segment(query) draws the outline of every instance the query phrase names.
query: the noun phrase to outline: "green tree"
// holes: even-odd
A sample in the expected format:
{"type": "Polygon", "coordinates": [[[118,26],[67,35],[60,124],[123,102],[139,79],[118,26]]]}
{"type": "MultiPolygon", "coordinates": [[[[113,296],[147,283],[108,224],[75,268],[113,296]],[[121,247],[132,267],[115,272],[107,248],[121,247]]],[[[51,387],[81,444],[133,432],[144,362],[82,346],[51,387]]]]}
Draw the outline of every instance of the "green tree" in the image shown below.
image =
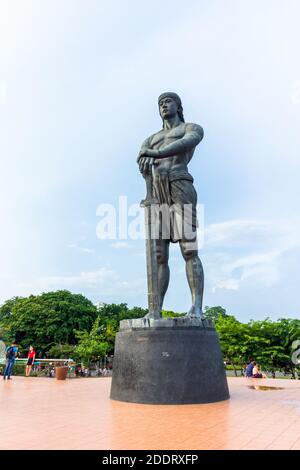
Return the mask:
{"type": "Polygon", "coordinates": [[[168,317],[174,318],[181,317],[185,315],[184,313],[177,313],[173,311],[166,310],[162,310],[162,317],[165,318],[170,318],[168,317]]]}
{"type": "Polygon", "coordinates": [[[50,348],[48,353],[50,358],[61,359],[73,359],[73,360],[77,358],[76,346],[75,345],[65,344],[55,344],[50,348]]]}
{"type": "Polygon", "coordinates": [[[103,328],[103,333],[105,340],[109,345],[108,354],[113,354],[114,348],[115,337],[119,329],[119,324],[121,320],[135,318],[140,318],[146,315],[148,311],[145,309],[138,307],[128,308],[127,303],[116,304],[106,304],[99,309],[98,308],[98,313],[99,323],[103,328]]]}
{"type": "MultiPolygon", "coordinates": [[[[106,304],[98,309],[99,317],[99,324],[103,326],[103,333],[105,340],[109,345],[108,354],[112,354],[114,350],[114,344],[116,335],[119,330],[119,325],[121,320],[127,319],[131,319],[144,317],[148,312],[149,310],[138,307],[128,308],[127,303],[116,304],[106,304]]],[[[164,310],[163,309],[162,314],[163,318],[172,317],[179,317],[185,314],[164,310]]]]}
{"type": "Polygon", "coordinates": [[[20,346],[21,353],[27,350],[31,343],[34,347],[39,355],[43,355],[48,352],[51,347],[56,344],[67,344],[74,345],[77,341],[75,335],[75,330],[90,330],[97,315],[97,310],[90,300],[79,294],[72,294],[70,291],[60,291],[44,293],[40,295],[23,298],[18,297],[7,301],[0,308],[0,327],[6,329],[7,333],[7,341],[16,339],[20,346]]]}
{"type": "Polygon", "coordinates": [[[110,348],[110,344],[106,340],[105,327],[101,323],[99,316],[95,321],[90,332],[84,331],[77,331],[76,336],[78,340],[78,344],[76,348],[76,355],[86,363],[84,364],[88,364],[92,361],[96,361],[106,356],[110,348]]]}
{"type": "Polygon", "coordinates": [[[215,322],[215,326],[217,331],[219,335],[221,348],[223,356],[225,361],[231,363],[234,369],[235,374],[237,377],[237,367],[241,369],[247,360],[248,351],[247,347],[244,342],[245,335],[246,331],[246,326],[238,321],[234,316],[226,315],[220,315],[215,322]]]}
{"type": "Polygon", "coordinates": [[[217,321],[220,317],[224,317],[229,316],[226,314],[226,310],[220,306],[208,307],[207,305],[204,310],[204,314],[205,318],[208,318],[214,321],[217,321]]]}
{"type": "Polygon", "coordinates": [[[300,338],[300,320],[294,319],[280,319],[274,322],[268,318],[262,321],[254,321],[250,322],[251,328],[254,334],[259,334],[264,338],[266,343],[264,348],[256,344],[256,349],[254,356],[264,367],[271,371],[274,378],[276,370],[281,370],[295,377],[295,365],[292,361],[292,342],[300,338]]]}

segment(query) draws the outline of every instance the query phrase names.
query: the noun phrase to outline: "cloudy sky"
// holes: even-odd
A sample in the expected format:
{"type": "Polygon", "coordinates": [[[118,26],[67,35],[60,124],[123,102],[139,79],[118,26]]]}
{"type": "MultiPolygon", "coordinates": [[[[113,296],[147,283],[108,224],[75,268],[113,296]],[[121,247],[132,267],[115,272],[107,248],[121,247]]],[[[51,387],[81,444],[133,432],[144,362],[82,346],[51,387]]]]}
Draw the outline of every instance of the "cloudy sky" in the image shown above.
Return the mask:
{"type": "MultiPolygon", "coordinates": [[[[131,239],[100,240],[97,236],[100,204],[112,204],[117,209],[120,196],[127,196],[128,206],[139,203],[144,194],[144,183],[137,169],[136,158],[141,142],[161,127],[156,98],[164,90],[176,91],[182,98],[186,120],[201,124],[206,134],[190,165],[199,199],[204,207],[204,244],[200,251],[206,278],[204,305],[221,305],[240,319],[289,316],[298,318],[300,248],[299,179],[300,70],[299,51],[300,36],[299,23],[300,6],[298,0],[226,0],[164,1],[42,0],[0,0],[0,217],[0,303],[13,296],[64,288],[84,294],[93,301],[118,302],[146,306],[146,278],[144,241],[131,239]]],[[[171,251],[171,281],[164,307],[184,312],[191,304],[179,247],[175,244],[171,251]]]]}

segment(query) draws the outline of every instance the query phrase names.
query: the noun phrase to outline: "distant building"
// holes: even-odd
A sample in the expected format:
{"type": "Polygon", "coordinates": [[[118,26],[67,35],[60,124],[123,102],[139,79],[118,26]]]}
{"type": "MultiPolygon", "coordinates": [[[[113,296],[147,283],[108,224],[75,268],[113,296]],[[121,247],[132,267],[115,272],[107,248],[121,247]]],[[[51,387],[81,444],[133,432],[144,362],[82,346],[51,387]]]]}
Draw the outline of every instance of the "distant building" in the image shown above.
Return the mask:
{"type": "Polygon", "coordinates": [[[103,302],[99,301],[94,304],[98,310],[105,306],[106,304],[103,302]]]}

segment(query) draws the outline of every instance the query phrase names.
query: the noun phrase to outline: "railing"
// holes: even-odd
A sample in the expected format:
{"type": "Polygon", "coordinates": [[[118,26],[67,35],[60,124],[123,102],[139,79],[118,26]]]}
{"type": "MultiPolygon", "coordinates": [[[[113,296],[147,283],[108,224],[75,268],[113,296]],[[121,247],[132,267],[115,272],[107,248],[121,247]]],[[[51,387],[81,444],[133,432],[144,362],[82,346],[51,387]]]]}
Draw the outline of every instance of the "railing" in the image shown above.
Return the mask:
{"type": "MultiPolygon", "coordinates": [[[[76,364],[74,360],[72,359],[44,359],[36,358],[34,361],[34,365],[52,363],[52,364],[55,363],[57,364],[62,363],[68,365],[72,366],[76,364]]],[[[23,363],[28,361],[28,358],[16,358],[15,363],[18,364],[23,364],[23,363]]],[[[0,357],[0,364],[5,364],[6,362],[6,358],[4,357],[0,357]]]]}

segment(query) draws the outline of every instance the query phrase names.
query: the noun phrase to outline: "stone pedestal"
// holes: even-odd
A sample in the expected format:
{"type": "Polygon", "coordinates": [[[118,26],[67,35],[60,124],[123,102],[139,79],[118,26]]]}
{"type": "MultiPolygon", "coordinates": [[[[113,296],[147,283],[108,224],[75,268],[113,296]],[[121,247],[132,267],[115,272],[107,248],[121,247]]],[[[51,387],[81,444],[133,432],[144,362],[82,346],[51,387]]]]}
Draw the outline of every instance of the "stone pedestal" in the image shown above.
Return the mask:
{"type": "Polygon", "coordinates": [[[229,395],[223,360],[221,354],[218,336],[211,321],[194,318],[181,317],[155,320],[145,319],[123,320],[120,325],[120,331],[116,337],[113,372],[111,391],[111,398],[115,400],[137,403],[160,404],[183,404],[210,403],[228,399],[229,395]]]}

